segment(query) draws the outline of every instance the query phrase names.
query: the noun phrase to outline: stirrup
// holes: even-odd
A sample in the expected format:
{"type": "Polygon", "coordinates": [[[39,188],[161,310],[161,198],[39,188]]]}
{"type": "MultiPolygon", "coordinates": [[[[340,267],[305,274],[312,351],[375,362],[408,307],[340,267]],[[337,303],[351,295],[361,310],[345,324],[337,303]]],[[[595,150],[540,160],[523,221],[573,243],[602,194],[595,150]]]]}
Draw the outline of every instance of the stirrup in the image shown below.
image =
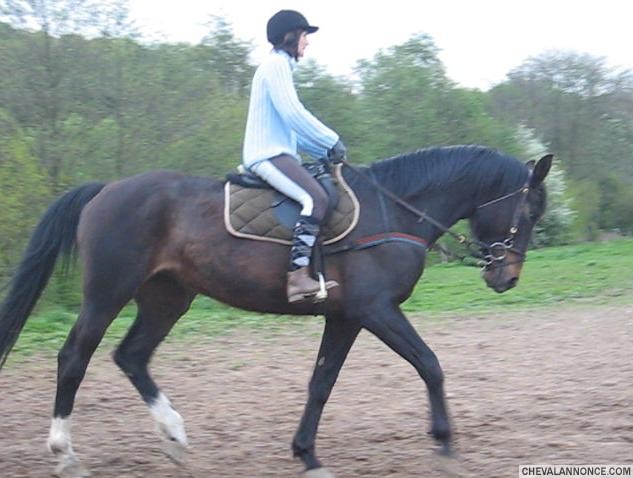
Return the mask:
{"type": "Polygon", "coordinates": [[[313,303],[317,303],[322,302],[326,300],[328,296],[328,292],[327,292],[325,280],[323,275],[320,271],[318,274],[318,279],[320,287],[319,291],[314,295],[313,303]]]}

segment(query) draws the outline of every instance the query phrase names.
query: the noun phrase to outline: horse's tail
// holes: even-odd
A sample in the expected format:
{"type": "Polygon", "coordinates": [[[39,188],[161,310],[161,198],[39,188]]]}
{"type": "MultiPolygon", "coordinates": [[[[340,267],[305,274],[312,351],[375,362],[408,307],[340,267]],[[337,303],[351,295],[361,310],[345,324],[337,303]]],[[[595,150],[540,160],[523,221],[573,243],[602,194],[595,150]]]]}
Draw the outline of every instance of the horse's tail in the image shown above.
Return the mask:
{"type": "Polygon", "coordinates": [[[53,202],[40,221],[32,235],[22,259],[9,285],[10,291],[0,306],[0,369],[2,368],[26,321],[49,280],[60,252],[68,258],[75,247],[80,214],[85,205],[101,191],[105,185],[101,183],[89,183],[71,190],[53,202]]]}

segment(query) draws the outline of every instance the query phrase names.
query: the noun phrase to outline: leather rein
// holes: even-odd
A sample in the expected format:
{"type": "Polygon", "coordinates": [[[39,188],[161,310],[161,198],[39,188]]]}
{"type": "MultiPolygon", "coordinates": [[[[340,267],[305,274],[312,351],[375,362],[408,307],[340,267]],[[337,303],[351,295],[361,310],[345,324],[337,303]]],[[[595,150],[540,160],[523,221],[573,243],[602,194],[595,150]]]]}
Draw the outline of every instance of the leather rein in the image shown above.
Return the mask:
{"type": "MultiPolygon", "coordinates": [[[[443,234],[447,234],[466,247],[469,256],[477,258],[484,271],[494,264],[504,261],[509,250],[519,256],[521,263],[525,258],[525,253],[514,248],[514,240],[518,230],[522,210],[525,205],[530,190],[529,186],[532,175],[533,169],[529,169],[528,176],[523,186],[514,191],[479,205],[476,209],[483,209],[489,206],[520,195],[519,201],[514,211],[511,225],[504,240],[491,243],[486,243],[475,238],[471,239],[465,235],[456,233],[435,219],[404,200],[378,183],[344,159],[341,162],[382,194],[417,217],[420,223],[426,221],[439,229],[443,234]]],[[[407,234],[407,240],[426,246],[427,242],[424,238],[418,238],[407,234]]],[[[385,233],[385,237],[390,234],[395,234],[394,238],[398,241],[400,233],[385,233]]],[[[361,247],[348,246],[345,250],[356,249],[361,247]]],[[[513,262],[499,265],[503,267],[515,263],[513,262]]],[[[358,243],[366,243],[362,238],[358,243]]],[[[436,243],[433,247],[442,248],[436,243]]],[[[389,242],[385,238],[382,242],[389,242]]],[[[373,245],[378,245],[374,241],[373,245]]],[[[338,250],[333,252],[343,252],[338,250]]]]}

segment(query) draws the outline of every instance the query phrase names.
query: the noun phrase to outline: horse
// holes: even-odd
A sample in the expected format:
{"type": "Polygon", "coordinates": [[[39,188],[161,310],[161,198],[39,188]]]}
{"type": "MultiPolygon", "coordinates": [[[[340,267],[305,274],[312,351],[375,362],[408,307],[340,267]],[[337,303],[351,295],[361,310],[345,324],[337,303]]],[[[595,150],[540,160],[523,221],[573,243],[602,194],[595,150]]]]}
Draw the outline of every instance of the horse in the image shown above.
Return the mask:
{"type": "Polygon", "coordinates": [[[423,272],[427,250],[458,220],[469,219],[473,240],[467,242],[481,248],[487,260],[481,275],[488,286],[500,294],[516,286],[521,273],[532,230],[546,208],[545,180],[552,162],[552,154],[524,163],[499,151],[479,145],[430,147],[358,167],[343,166],[343,174],[361,206],[358,223],[336,251],[323,250],[325,275],[339,283],[324,303],[287,303],[285,281],[289,252],[285,245],[234,237],[227,232],[223,221],[224,181],[186,175],[172,171],[153,171],[108,183],[86,183],[64,194],[51,204],[35,229],[10,284],[9,291],[0,308],[0,364],[1,368],[51,275],[58,257],[78,256],[83,268],[83,300],[78,317],[58,355],[57,389],[47,448],[57,457],[57,476],[74,477],[88,473],[72,449],[70,420],[77,391],[92,355],[110,324],[131,300],[139,305],[135,321],[114,352],[113,359],[133,384],[150,410],[168,455],[179,463],[188,444],[183,419],[149,374],[148,365],[156,348],[199,293],[241,309],[265,313],[324,316],[324,330],[309,386],[304,412],[292,442],[292,453],[301,460],[308,476],[331,476],[316,455],[315,441],[321,414],[349,351],[361,329],[368,330],[413,366],[427,387],[430,404],[430,431],[441,453],[452,453],[452,433],[445,400],[443,371],[434,352],[424,342],[399,307],[408,298],[423,272]],[[424,210],[416,218],[411,211],[424,210]]]}

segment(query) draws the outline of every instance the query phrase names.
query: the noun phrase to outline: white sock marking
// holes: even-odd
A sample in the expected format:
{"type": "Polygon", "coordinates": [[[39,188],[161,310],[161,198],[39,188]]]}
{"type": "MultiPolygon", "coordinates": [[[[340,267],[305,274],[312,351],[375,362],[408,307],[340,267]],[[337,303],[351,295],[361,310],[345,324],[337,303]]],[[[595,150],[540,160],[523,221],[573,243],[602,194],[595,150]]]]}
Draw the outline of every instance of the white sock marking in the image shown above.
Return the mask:
{"type": "Polygon", "coordinates": [[[188,445],[187,438],[184,427],[184,421],[179,413],[174,409],[169,400],[163,393],[159,393],[159,396],[150,405],[150,412],[156,421],[158,426],[159,432],[167,439],[174,439],[186,447],[188,445]]]}
{"type": "Polygon", "coordinates": [[[51,453],[74,456],[71,441],[71,422],[69,417],[65,418],[56,417],[52,419],[51,424],[48,441],[48,448],[51,453]]]}

